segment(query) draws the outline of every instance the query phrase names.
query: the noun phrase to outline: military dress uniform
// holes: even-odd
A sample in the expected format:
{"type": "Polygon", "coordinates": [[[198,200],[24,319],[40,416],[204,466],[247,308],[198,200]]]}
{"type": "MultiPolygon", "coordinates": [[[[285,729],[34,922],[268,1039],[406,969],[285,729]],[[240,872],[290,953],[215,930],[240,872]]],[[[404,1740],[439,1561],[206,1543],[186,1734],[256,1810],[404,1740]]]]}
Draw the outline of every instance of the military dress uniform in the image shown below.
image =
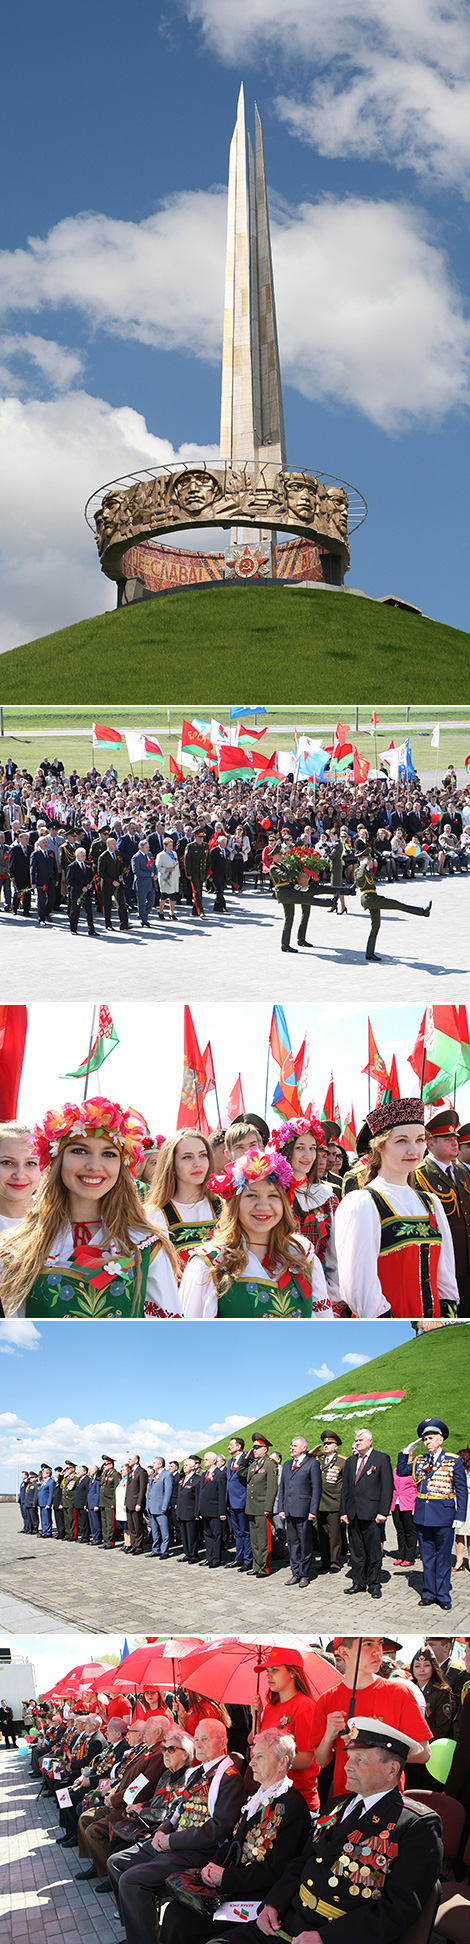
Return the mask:
{"type": "Polygon", "coordinates": [[[64,1477],[62,1487],[62,1507],[63,1511],[66,1541],[74,1541],[77,1537],[77,1518],[74,1500],[75,1490],[77,1483],[77,1475],[75,1471],[68,1470],[64,1477]]]}
{"type": "Polygon", "coordinates": [[[281,857],[275,856],[269,870],[270,881],[275,897],[284,908],[284,922],[281,940],[281,951],[285,952],[291,950],[290,941],[296,905],[301,907],[297,937],[297,941],[300,946],[305,945],[308,920],[311,907],[314,903],[322,903],[327,908],[331,908],[331,891],[328,897],[321,899],[318,895],[318,884],[310,881],[306,887],[301,887],[300,880],[305,874],[302,863],[291,851],[281,857]]]}
{"type": "Polygon", "coordinates": [[[239,1476],[246,1478],[247,1484],[246,1513],[248,1519],[253,1560],[253,1570],[259,1578],[269,1575],[272,1543],[271,1524],[273,1510],[278,1488],[277,1464],[269,1457],[267,1447],[264,1454],[255,1457],[254,1453],[243,1454],[239,1467],[239,1476]]]}
{"type": "Polygon", "coordinates": [[[459,1318],[470,1317],[470,1171],[463,1162],[457,1159],[449,1170],[445,1169],[429,1152],[416,1171],[416,1181],[419,1187],[430,1189],[439,1199],[445,1211],[451,1232],[455,1259],[455,1273],[460,1295],[459,1318]]]}
{"type": "MultiPolygon", "coordinates": [[[[450,1595],[454,1523],[456,1516],[463,1519],[467,1510],[467,1477],[461,1457],[442,1449],[435,1455],[428,1453],[414,1455],[403,1451],[398,1454],[397,1467],[398,1477],[412,1476],[417,1488],[417,1495],[413,1515],[417,1529],[423,1570],[423,1585],[421,1605],[438,1605],[447,1611],[452,1604],[450,1595]]],[[[427,1430],[438,1430],[448,1437],[448,1427],[439,1420],[427,1420],[418,1425],[418,1438],[427,1430]]]]}
{"type": "Polygon", "coordinates": [[[408,905],[396,899],[384,896],[378,893],[374,874],[369,857],[365,855],[354,869],[354,882],[361,896],[361,907],[370,914],[371,925],[366,947],[365,959],[370,960],[375,957],[375,946],[381,922],[382,910],[400,911],[412,916],[420,915],[429,916],[431,906],[425,908],[414,905],[408,905]]]}
{"type": "Polygon", "coordinates": [[[327,1456],[324,1451],[318,1459],[322,1480],[320,1501],[317,1516],[317,1524],[322,1570],[336,1572],[340,1570],[342,1543],[340,1512],[343,1476],[345,1461],[337,1449],[334,1456],[327,1456]]]}
{"type": "Polygon", "coordinates": [[[100,1482],[99,1509],[101,1517],[102,1537],[102,1544],[105,1549],[110,1549],[114,1546],[115,1524],[115,1499],[116,1487],[121,1481],[121,1474],[115,1469],[112,1461],[103,1465],[100,1482]]]}

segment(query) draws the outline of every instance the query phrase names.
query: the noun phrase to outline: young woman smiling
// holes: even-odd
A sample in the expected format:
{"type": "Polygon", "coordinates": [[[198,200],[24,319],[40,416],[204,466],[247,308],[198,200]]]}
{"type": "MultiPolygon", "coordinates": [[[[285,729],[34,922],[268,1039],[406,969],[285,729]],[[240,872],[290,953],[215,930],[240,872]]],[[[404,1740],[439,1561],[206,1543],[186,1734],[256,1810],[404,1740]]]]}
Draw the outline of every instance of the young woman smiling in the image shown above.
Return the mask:
{"type": "Polygon", "coordinates": [[[167,1317],[181,1314],[176,1277],[176,1257],[168,1238],[157,1235],[139,1200],[133,1171],[142,1152],[143,1122],[138,1115],[104,1099],[89,1099],[80,1106],[70,1103],[46,1114],[43,1126],[35,1129],[33,1145],[44,1180],[35,1204],[17,1229],[0,1244],[0,1283],[4,1315],[21,1314],[30,1317],[167,1317]]]}
{"type": "Polygon", "coordinates": [[[169,1236],[178,1256],[180,1267],[184,1268],[194,1247],[211,1237],[220,1209],[220,1200],[207,1192],[207,1184],[212,1166],[212,1156],[208,1140],[193,1130],[183,1128],[167,1139],[160,1149],[146,1206],[154,1223],[164,1234],[169,1236]]]}
{"type": "Polygon", "coordinates": [[[15,1227],[22,1221],[30,1206],[34,1190],[39,1184],[40,1175],[38,1158],[32,1151],[32,1130],[13,1122],[0,1124],[0,1235],[15,1227]]]}
{"type": "Polygon", "coordinates": [[[312,1119],[298,1118],[286,1122],[273,1135],[273,1144],[284,1155],[292,1170],[294,1179],[290,1190],[295,1189],[292,1206],[299,1230],[312,1244],[324,1270],[330,1301],[336,1305],[340,1304],[338,1268],[334,1235],[334,1219],[339,1202],[330,1181],[320,1179],[319,1164],[321,1150],[325,1147],[325,1137],[320,1123],[312,1119]]]}
{"type": "Polygon", "coordinates": [[[306,1318],[316,1315],[333,1319],[324,1274],[311,1243],[297,1232],[287,1193],[293,1178],[290,1166],[271,1144],[263,1153],[254,1150],[236,1160],[217,1184],[224,1206],[210,1243],[194,1251],[185,1270],[180,1287],[181,1308],[186,1319],[291,1317],[306,1318]]]}
{"type": "Polygon", "coordinates": [[[434,1317],[455,1309],[459,1301],[450,1228],[440,1200],[429,1189],[415,1186],[415,1171],[423,1157],[425,1147],[424,1104],[420,1099],[411,1098],[383,1103],[368,1114],[366,1123],[370,1135],[362,1188],[350,1191],[339,1207],[334,1221],[341,1296],[355,1316],[434,1317]]]}

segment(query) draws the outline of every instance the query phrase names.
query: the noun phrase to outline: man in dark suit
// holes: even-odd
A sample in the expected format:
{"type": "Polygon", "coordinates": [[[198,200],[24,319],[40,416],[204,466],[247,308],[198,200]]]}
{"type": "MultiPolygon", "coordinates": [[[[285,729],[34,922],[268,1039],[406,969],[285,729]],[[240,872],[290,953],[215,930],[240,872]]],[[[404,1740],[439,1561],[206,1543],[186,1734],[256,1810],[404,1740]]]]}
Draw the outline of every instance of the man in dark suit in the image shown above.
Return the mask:
{"type": "Polygon", "coordinates": [[[470,1170],[459,1157],[459,1117],[454,1109],[442,1109],[431,1115],[426,1127],[427,1154],[416,1172],[417,1185],[430,1189],[439,1199],[444,1209],[451,1231],[455,1262],[455,1272],[460,1295],[459,1318],[470,1318],[470,1170]]]}
{"type": "Polygon", "coordinates": [[[128,1529],[130,1536],[130,1553],[134,1555],[143,1552],[144,1509],[148,1480],[148,1475],[146,1471],[140,1464],[140,1459],[138,1455],[133,1455],[129,1461],[129,1469],[126,1488],[125,1505],[127,1516],[128,1529]]]}
{"type": "Polygon", "coordinates": [[[217,835],[217,842],[210,844],[207,867],[207,871],[212,877],[215,893],[215,902],[213,907],[214,913],[224,913],[227,908],[225,898],[225,892],[228,876],[228,868],[226,854],[227,838],[225,832],[220,831],[217,835]]]}
{"type": "Polygon", "coordinates": [[[381,1599],[380,1578],[384,1530],[393,1495],[393,1473],[389,1455],[374,1450],[371,1433],[366,1429],[359,1429],[355,1435],[353,1455],[347,1459],[344,1470],[340,1519],[348,1522],[350,1555],[353,1575],[353,1585],[345,1591],[350,1595],[368,1590],[372,1598],[381,1599]]]}
{"type": "Polygon", "coordinates": [[[94,879],[93,866],[87,862],[85,847],[79,846],[75,858],[68,867],[66,875],[67,886],[70,893],[70,929],[73,934],[77,933],[81,908],[83,908],[86,917],[89,936],[95,936],[93,916],[92,894],[94,879]]]}
{"type": "Polygon", "coordinates": [[[321,1473],[317,1458],[309,1455],[307,1440],[301,1436],[294,1436],[290,1445],[291,1457],[282,1466],[278,1504],[278,1515],[285,1521],[291,1576],[286,1585],[298,1585],[303,1588],[308,1586],[312,1570],[312,1525],[315,1521],[321,1494],[321,1473]]]}
{"type": "Polygon", "coordinates": [[[219,1567],[221,1563],[223,1522],[225,1517],[226,1495],[226,1483],[225,1472],[217,1466],[217,1453],[209,1451],[204,1454],[204,1466],[198,1479],[197,1494],[197,1516],[202,1518],[206,1553],[206,1562],[210,1570],[219,1567]]]}
{"type": "Polygon", "coordinates": [[[9,873],[13,886],[13,911],[15,915],[20,906],[25,916],[30,916],[31,904],[30,851],[28,832],[25,828],[18,831],[16,840],[12,842],[8,855],[8,865],[9,873]]]}
{"type": "Polygon", "coordinates": [[[99,857],[98,866],[98,874],[101,885],[106,929],[113,929],[111,916],[113,893],[116,899],[118,908],[120,929],[125,930],[129,928],[129,921],[127,907],[125,901],[122,881],[124,866],[121,858],[118,854],[115,836],[108,835],[106,846],[99,857]]]}
{"type": "Polygon", "coordinates": [[[205,1718],[197,1726],[194,1739],[195,1766],[188,1772],[183,1804],[174,1816],[166,1818],[154,1838],[143,1844],[139,1863],[120,1876],[118,1888],[120,1910],[126,1930],[127,1944],[155,1944],[155,1895],[164,1891],[166,1878],[187,1869],[201,1869],[213,1859],[223,1862],[234,1828],[238,1821],[246,1794],[243,1778],[227,1754],[227,1731],[219,1720],[205,1718]]]}
{"type": "MultiPolygon", "coordinates": [[[[414,1746],[407,1736],[381,1722],[357,1717],[352,1721],[347,1761],[347,1794],[329,1800],[301,1856],[293,1858],[254,1922],[244,1925],[243,1932],[251,1944],[260,1944],[260,1936],[273,1937],[280,1928],[283,1935],[317,1944],[331,1935],[332,1922],[340,1917],[341,1944],[394,1944],[414,1925],[431,1898],[439,1878],[443,1853],[440,1817],[417,1802],[405,1806],[399,1785],[400,1773],[414,1746]]],[[[218,1923],[219,1944],[238,1939],[238,1927],[218,1923]]]]}
{"type": "Polygon", "coordinates": [[[58,881],[58,870],[53,850],[49,849],[49,839],[45,834],[39,837],[31,857],[30,873],[32,886],[36,888],[37,896],[38,924],[52,923],[52,910],[54,906],[56,885],[58,881]]]}
{"type": "Polygon", "coordinates": [[[199,1473],[194,1459],[188,1458],[183,1465],[183,1474],[179,1479],[177,1491],[176,1509],[181,1535],[181,1541],[184,1557],[187,1563],[197,1563],[198,1541],[197,1510],[197,1490],[199,1473]]]}
{"type": "Polygon", "coordinates": [[[231,1524],[235,1540],[236,1555],[235,1564],[238,1571],[251,1571],[253,1560],[251,1545],[249,1521],[246,1513],[247,1481],[240,1473],[240,1464],[244,1451],[244,1439],[237,1435],[229,1441],[229,1458],[227,1466],[227,1499],[230,1511],[231,1524]]]}
{"type": "Polygon", "coordinates": [[[77,1516],[77,1534],[79,1543],[89,1543],[90,1532],[87,1505],[88,1493],[90,1483],[88,1469],[84,1464],[78,1467],[78,1474],[74,1494],[74,1506],[77,1516]]]}

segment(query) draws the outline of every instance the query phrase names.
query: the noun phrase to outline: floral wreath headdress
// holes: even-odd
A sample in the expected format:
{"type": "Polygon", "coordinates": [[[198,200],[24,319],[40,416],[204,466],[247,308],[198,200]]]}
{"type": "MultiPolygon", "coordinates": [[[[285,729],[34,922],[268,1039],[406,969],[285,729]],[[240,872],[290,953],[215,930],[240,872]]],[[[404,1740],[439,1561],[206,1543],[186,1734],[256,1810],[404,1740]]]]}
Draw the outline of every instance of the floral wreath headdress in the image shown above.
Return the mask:
{"type": "Polygon", "coordinates": [[[222,1177],[211,1176],[207,1185],[224,1201],[230,1201],[234,1195],[240,1196],[244,1188],[263,1178],[276,1182],[287,1194],[293,1178],[293,1171],[283,1155],[270,1143],[263,1152],[253,1148],[233,1162],[225,1171],[222,1177]]]}
{"type": "Polygon", "coordinates": [[[143,1116],[133,1109],[123,1110],[118,1104],[100,1096],[99,1098],[89,1098],[81,1104],[67,1102],[60,1108],[47,1110],[42,1124],[35,1127],[33,1137],[33,1152],[37,1155],[41,1172],[45,1171],[56,1156],[77,1136],[103,1137],[118,1147],[124,1164],[133,1171],[142,1155],[147,1127],[143,1116]]]}
{"type": "Polygon", "coordinates": [[[272,1144],[278,1149],[286,1147],[290,1141],[295,1141],[303,1135],[311,1135],[315,1140],[318,1146],[325,1145],[325,1134],[320,1122],[316,1118],[297,1117],[285,1121],[280,1128],[273,1130],[271,1137],[272,1144]]]}

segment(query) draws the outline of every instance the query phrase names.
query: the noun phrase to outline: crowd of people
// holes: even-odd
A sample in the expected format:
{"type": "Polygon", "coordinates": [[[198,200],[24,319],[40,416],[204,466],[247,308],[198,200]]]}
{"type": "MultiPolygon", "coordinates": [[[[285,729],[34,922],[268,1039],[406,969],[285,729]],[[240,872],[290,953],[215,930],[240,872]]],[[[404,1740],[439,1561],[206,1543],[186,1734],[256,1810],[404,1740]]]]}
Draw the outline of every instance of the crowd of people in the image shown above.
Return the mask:
{"type": "Polygon", "coordinates": [[[445,1421],[428,1418],[419,1423],[417,1439],[399,1453],[394,1470],[388,1453],[376,1450],[370,1428],[357,1427],[350,1457],[343,1456],[340,1432],[328,1429],[310,1450],[305,1436],[295,1434],[286,1460],[260,1429],[247,1450],[239,1432],[229,1439],[228,1456],[210,1450],[167,1462],[159,1454],[147,1470],[136,1453],[119,1468],[108,1453],[93,1465],[67,1460],[64,1465],[23,1472],[18,1494],[24,1532],[30,1536],[111,1549],[119,1544],[127,1554],[214,1568],[224,1567],[265,1579],[276,1565],[289,1564],[288,1587],[307,1589],[321,1576],[351,1567],[352,1582],[345,1595],[368,1592],[373,1599],[382,1597],[382,1571],[387,1519],[391,1513],[397,1542],[396,1566],[412,1574],[419,1547],[423,1570],[422,1604],[451,1608],[451,1575],[470,1567],[470,1447],[451,1454],[445,1448],[449,1434],[445,1421]],[[454,1531],[456,1559],[452,1569],[454,1531]]]}
{"type": "MultiPolygon", "coordinates": [[[[204,763],[198,775],[164,778],[160,771],[141,782],[131,773],[120,782],[112,764],[102,776],[95,768],[80,776],[76,770],[66,777],[63,760],[44,758],[35,774],[17,767],[12,757],[0,766],[0,899],[5,913],[50,926],[61,910],[76,935],[82,914],[91,937],[98,928],[128,930],[131,922],[144,928],[189,917],[200,921],[212,910],[220,920],[227,908],[227,894],[238,900],[248,885],[263,886],[284,905],[283,950],[289,950],[295,903],[301,906],[298,942],[305,946],[309,910],[324,886],[332,912],[346,914],[345,897],[358,889],[364,909],[375,919],[366,955],[373,957],[381,913],[371,909],[378,882],[468,872],[470,857],[470,785],[459,792],[452,764],[439,786],[423,789],[418,778],[394,784],[385,774],[354,786],[345,775],[312,786],[293,777],[254,790],[250,782],[222,783],[204,763]]],[[[395,905],[381,894],[381,906],[395,905]]]]}
{"type": "MultiPolygon", "coordinates": [[[[463,1939],[466,1931],[447,1928],[451,1910],[469,1907],[462,1860],[470,1823],[469,1712],[470,1639],[464,1643],[464,1667],[457,1666],[452,1641],[426,1639],[410,1660],[398,1640],[340,1635],[323,1647],[309,1647],[307,1661],[297,1648],[272,1644],[261,1651],[261,1687],[245,1653],[245,1699],[227,1708],[184,1682],[170,1691],[140,1682],[136,1693],[111,1686],[108,1695],[83,1687],[75,1704],[51,1698],[26,1711],[32,1775],[59,1811],[61,1849],[78,1852],[77,1880],[114,1899],[126,1944],[211,1944],[235,1944],[243,1922],[251,1944],[278,1931],[292,1939],[324,1939],[330,1920],[341,1918],[344,1944],[382,1937],[399,1940],[430,1903],[437,1912],[443,1855],[444,1797],[464,1803],[464,1828],[452,1872],[447,1866],[437,1934],[463,1939]],[[436,1783],[431,1748],[444,1735],[451,1759],[447,1776],[436,1783]],[[434,1794],[416,1801],[412,1788],[427,1789],[429,1762],[434,1794]]],[[[198,1655],[186,1658],[197,1679],[198,1655]]]]}
{"type": "Polygon", "coordinates": [[[153,1137],[140,1113],[99,1097],[49,1110],[34,1132],[16,1124],[0,1126],[0,1285],[2,1313],[34,1317],[113,1317],[206,1320],[233,1318],[410,1318],[417,1324],[470,1318],[470,1129],[452,1108],[433,1107],[426,1124],[424,1104],[420,1098],[385,1099],[369,1111],[357,1138],[357,1157],[345,1153],[339,1123],[318,1120],[314,1113],[284,1121],[271,1132],[264,1118],[251,1110],[208,1138],[192,1127],[153,1137]]]}

